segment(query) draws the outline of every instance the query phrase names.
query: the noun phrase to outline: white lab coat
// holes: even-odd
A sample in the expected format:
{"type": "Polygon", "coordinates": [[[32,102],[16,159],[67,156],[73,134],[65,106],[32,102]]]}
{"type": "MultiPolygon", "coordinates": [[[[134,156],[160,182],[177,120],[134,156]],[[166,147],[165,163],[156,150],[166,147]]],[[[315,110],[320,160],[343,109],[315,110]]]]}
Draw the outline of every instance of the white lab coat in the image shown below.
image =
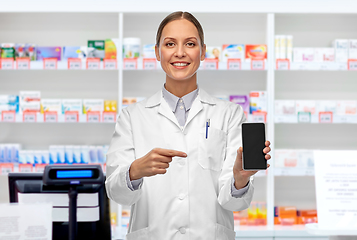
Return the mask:
{"type": "Polygon", "coordinates": [[[131,105],[123,110],[117,121],[114,134],[107,156],[107,174],[106,187],[109,198],[120,204],[132,206],[127,240],[167,240],[171,239],[212,240],[233,240],[235,236],[232,211],[238,211],[248,208],[252,199],[254,188],[250,181],[248,191],[240,198],[231,197],[231,187],[233,176],[232,170],[237,154],[237,150],[241,145],[241,123],[246,120],[241,106],[211,97],[204,91],[199,88],[199,94],[191,106],[185,126],[181,129],[174,114],[162,96],[162,91],[144,101],[131,105]],[[138,190],[132,191],[127,187],[126,173],[130,164],[136,159],[142,157],[154,148],[161,148],[178,150],[187,153],[187,158],[174,157],[165,175],[158,175],[144,178],[143,183],[138,190]],[[210,118],[210,126],[208,130],[208,136],[206,140],[206,120],[210,118]]]}

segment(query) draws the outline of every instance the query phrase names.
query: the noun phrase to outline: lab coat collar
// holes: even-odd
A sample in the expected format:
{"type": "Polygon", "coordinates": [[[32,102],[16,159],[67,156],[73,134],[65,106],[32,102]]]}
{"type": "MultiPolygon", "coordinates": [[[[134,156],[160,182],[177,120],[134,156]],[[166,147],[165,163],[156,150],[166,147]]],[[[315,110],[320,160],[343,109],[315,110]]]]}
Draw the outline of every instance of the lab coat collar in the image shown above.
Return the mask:
{"type": "MultiPolygon", "coordinates": [[[[146,107],[149,108],[154,107],[160,105],[158,111],[158,113],[164,116],[170,120],[181,129],[181,128],[174,114],[170,108],[168,104],[162,95],[162,91],[161,90],[147,100],[146,107]]],[[[216,104],[216,100],[204,91],[200,89],[197,97],[194,101],[191,108],[184,129],[191,121],[203,108],[203,103],[214,105],[216,104]]]]}
{"type": "MultiPolygon", "coordinates": [[[[147,108],[154,107],[160,104],[164,101],[165,101],[162,95],[162,90],[159,91],[147,100],[146,105],[145,107],[147,108]]],[[[211,105],[215,105],[217,102],[215,98],[211,97],[208,93],[201,89],[199,89],[198,95],[197,97],[201,102],[206,103],[211,105]]]]}

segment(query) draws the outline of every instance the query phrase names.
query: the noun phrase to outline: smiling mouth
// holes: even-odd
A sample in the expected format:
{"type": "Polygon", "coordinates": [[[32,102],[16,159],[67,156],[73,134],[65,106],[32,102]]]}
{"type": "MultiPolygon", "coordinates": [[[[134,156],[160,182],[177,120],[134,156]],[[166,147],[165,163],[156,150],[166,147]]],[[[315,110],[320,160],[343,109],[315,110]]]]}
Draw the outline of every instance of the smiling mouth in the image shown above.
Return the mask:
{"type": "Polygon", "coordinates": [[[190,63],[181,63],[183,62],[179,63],[175,62],[177,63],[172,63],[170,64],[176,67],[184,67],[190,65],[190,63]]]}

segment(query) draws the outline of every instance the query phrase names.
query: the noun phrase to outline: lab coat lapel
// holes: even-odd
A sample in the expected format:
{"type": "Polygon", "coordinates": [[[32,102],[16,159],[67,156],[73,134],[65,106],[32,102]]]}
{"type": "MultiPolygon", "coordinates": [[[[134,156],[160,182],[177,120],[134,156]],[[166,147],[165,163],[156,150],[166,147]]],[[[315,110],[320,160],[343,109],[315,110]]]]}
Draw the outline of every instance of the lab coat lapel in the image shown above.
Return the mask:
{"type": "Polygon", "coordinates": [[[192,105],[190,111],[189,109],[188,117],[186,121],[186,127],[194,117],[201,111],[202,111],[203,107],[202,103],[201,102],[199,97],[197,96],[192,105]]]}
{"type": "Polygon", "coordinates": [[[199,92],[197,98],[195,99],[189,112],[188,118],[186,122],[186,125],[203,109],[203,103],[211,105],[215,105],[216,104],[216,100],[213,98],[203,90],[199,88],[199,92]]]}
{"type": "Polygon", "coordinates": [[[147,102],[145,107],[148,108],[154,107],[158,106],[158,114],[160,114],[165,117],[171,121],[181,129],[175,116],[165,99],[163,98],[162,94],[162,90],[161,90],[156,93],[156,94],[149,98],[147,102]]]}
{"type": "Polygon", "coordinates": [[[169,106],[167,102],[162,97],[161,99],[161,103],[158,110],[158,113],[162,115],[173,122],[176,125],[181,129],[181,128],[177,120],[177,119],[172,111],[169,106]]]}

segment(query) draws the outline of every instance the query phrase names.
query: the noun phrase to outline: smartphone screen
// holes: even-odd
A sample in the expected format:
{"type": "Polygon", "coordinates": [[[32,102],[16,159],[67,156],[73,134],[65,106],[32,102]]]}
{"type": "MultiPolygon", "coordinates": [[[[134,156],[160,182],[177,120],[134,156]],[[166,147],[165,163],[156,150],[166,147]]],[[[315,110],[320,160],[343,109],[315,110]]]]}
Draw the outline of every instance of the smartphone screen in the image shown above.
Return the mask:
{"type": "Polygon", "coordinates": [[[267,163],[265,159],[265,153],[262,152],[265,147],[265,123],[242,123],[242,136],[243,158],[243,170],[263,170],[267,169],[267,163]]]}

